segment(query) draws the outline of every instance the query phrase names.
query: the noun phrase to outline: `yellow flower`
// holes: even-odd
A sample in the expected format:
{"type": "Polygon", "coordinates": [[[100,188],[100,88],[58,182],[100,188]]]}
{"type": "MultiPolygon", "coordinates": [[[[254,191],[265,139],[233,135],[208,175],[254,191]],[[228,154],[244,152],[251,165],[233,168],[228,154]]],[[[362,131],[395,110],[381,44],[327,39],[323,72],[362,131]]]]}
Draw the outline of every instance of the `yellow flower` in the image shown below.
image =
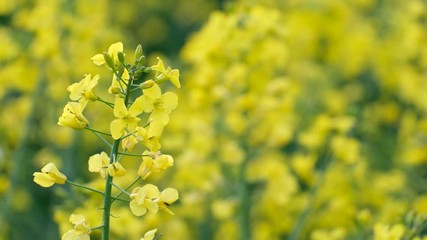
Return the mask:
{"type": "Polygon", "coordinates": [[[140,187],[135,188],[132,192],[130,196],[131,200],[130,204],[130,208],[133,214],[137,216],[141,216],[145,214],[147,210],[154,214],[158,213],[158,204],[154,201],[160,196],[160,192],[157,186],[150,184],[146,184],[146,185],[140,188],[140,187]]]}
{"type": "Polygon", "coordinates": [[[90,172],[99,172],[102,177],[105,178],[107,175],[109,162],[110,160],[109,156],[104,152],[101,152],[101,154],[96,154],[90,157],[88,163],[90,172]]]}
{"type": "Polygon", "coordinates": [[[144,151],[142,159],[143,159],[143,161],[140,166],[138,171],[138,175],[142,177],[142,179],[146,179],[152,172],[159,172],[160,170],[164,170],[168,168],[169,167],[173,166],[173,160],[172,156],[158,153],[153,153],[148,151],[144,151]]]}
{"type": "MultiPolygon", "coordinates": [[[[123,46],[122,42],[118,42],[111,45],[110,46],[108,50],[108,55],[110,55],[112,59],[114,64],[117,65],[118,61],[118,57],[117,56],[118,52],[123,52],[123,46]]],[[[95,64],[99,66],[105,64],[105,59],[103,55],[104,54],[97,54],[91,58],[95,64]]]]}
{"type": "Polygon", "coordinates": [[[41,172],[36,172],[33,174],[34,178],[34,182],[43,187],[50,187],[56,183],[60,184],[64,184],[66,182],[67,178],[63,173],[61,173],[53,163],[50,163],[46,165],[41,169],[41,172]]]}
{"type": "Polygon", "coordinates": [[[129,107],[129,111],[125,106],[124,99],[118,97],[115,101],[114,111],[114,115],[117,119],[113,120],[110,125],[110,129],[113,139],[119,139],[124,133],[126,128],[131,132],[135,131],[137,127],[137,123],[141,120],[137,116],[142,113],[142,97],[137,98],[130,108],[129,107]]]}
{"type": "Polygon", "coordinates": [[[141,104],[144,112],[151,112],[149,119],[150,124],[148,128],[148,137],[160,137],[164,127],[169,121],[169,116],[170,112],[176,108],[178,103],[178,99],[177,95],[171,92],[167,92],[162,95],[160,87],[155,83],[151,88],[143,90],[144,95],[140,98],[142,98],[141,104]]]}
{"type": "Polygon", "coordinates": [[[155,236],[155,234],[157,231],[157,229],[153,229],[145,233],[144,237],[139,240],[153,240],[155,236]]]}
{"type": "Polygon", "coordinates": [[[137,216],[142,216],[148,211],[154,214],[156,214],[160,208],[161,209],[164,210],[173,215],[173,214],[167,207],[169,206],[179,198],[177,190],[172,188],[168,188],[161,192],[159,190],[157,186],[151,184],[147,184],[141,188],[139,187],[135,188],[130,195],[131,200],[130,204],[130,208],[133,214],[137,216]]]}
{"type": "Polygon", "coordinates": [[[150,68],[157,72],[156,75],[156,81],[159,82],[169,80],[178,88],[180,88],[181,87],[179,79],[179,76],[180,74],[178,69],[171,69],[169,66],[166,70],[165,68],[162,60],[158,57],[157,56],[158,62],[158,63],[150,68]]]}
{"type": "Polygon", "coordinates": [[[58,125],[69,127],[77,129],[82,129],[89,123],[87,119],[83,116],[82,112],[83,112],[85,106],[81,103],[73,102],[69,102],[64,108],[63,112],[61,116],[58,121],[58,125]]]}
{"type": "Polygon", "coordinates": [[[124,71],[121,77],[121,80],[124,82],[119,83],[119,81],[117,78],[116,74],[113,74],[112,83],[108,90],[109,93],[112,94],[117,94],[121,93],[121,90],[126,91],[127,88],[126,87],[128,83],[130,76],[126,68],[124,71]]]}
{"type": "Polygon", "coordinates": [[[63,235],[61,239],[64,240],[90,240],[90,236],[89,235],[91,231],[90,228],[89,224],[86,223],[85,218],[83,215],[73,214],[70,217],[70,222],[76,226],[73,227],[75,228],[68,231],[63,235]]]}
{"type": "Polygon", "coordinates": [[[70,100],[83,102],[83,104],[85,104],[89,101],[96,101],[97,99],[93,88],[98,84],[99,76],[100,75],[95,75],[92,79],[91,74],[86,74],[84,79],[77,83],[71,84],[73,85],[68,86],[67,90],[71,93],[69,94],[70,100]]]}

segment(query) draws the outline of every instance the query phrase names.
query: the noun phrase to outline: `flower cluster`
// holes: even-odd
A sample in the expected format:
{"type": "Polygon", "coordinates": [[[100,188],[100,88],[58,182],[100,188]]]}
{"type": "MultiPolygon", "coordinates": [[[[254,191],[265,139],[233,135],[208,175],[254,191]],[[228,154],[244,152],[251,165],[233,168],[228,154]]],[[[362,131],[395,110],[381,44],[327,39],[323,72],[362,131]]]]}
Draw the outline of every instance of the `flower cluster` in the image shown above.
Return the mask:
{"type": "MultiPolygon", "coordinates": [[[[105,100],[98,95],[95,89],[100,79],[99,75],[86,74],[80,82],[70,85],[67,89],[70,93],[70,100],[58,122],[59,125],[76,129],[85,129],[92,132],[110,147],[110,156],[105,151],[89,156],[88,165],[89,172],[98,173],[105,182],[105,189],[99,190],[69,181],[51,162],[42,168],[41,172],[34,173],[34,181],[42,187],[49,187],[56,183],[63,184],[67,182],[71,184],[97,193],[101,193],[104,200],[102,225],[93,229],[102,229],[103,240],[109,238],[111,204],[115,201],[129,202],[129,209],[136,216],[141,216],[148,212],[155,214],[161,209],[173,215],[174,214],[168,207],[179,199],[178,191],[173,188],[167,188],[161,193],[156,185],[150,184],[134,188],[130,194],[126,191],[141,179],[147,179],[152,173],[162,171],[174,165],[172,156],[164,154],[160,151],[161,147],[159,140],[165,127],[169,121],[169,114],[177,107],[178,101],[177,95],[170,91],[162,93],[160,85],[168,81],[179,88],[179,70],[164,67],[163,61],[158,57],[158,64],[151,66],[144,66],[145,60],[140,44],[135,51],[133,65],[126,63],[122,43],[118,42],[111,45],[107,51],[92,57],[93,63],[99,66],[106,65],[112,72],[112,82],[108,90],[112,97],[112,101],[105,100]],[[111,109],[114,117],[110,124],[109,133],[94,129],[90,126],[89,121],[83,114],[86,108],[94,102],[98,102],[111,109]],[[128,173],[123,164],[123,156],[130,156],[142,159],[138,172],[133,183],[123,188],[114,183],[114,178],[124,176],[128,173]],[[146,150],[141,154],[131,152],[139,142],[146,150]],[[113,187],[120,192],[113,198],[112,194],[113,187]],[[144,79],[152,73],[153,79],[144,79]],[[129,200],[123,199],[122,194],[127,195],[129,200]],[[111,144],[105,136],[111,137],[111,144]],[[121,144],[123,152],[118,151],[121,144]],[[140,115],[147,113],[146,117],[140,115]]],[[[84,216],[72,214],[69,221],[76,226],[62,236],[64,240],[88,239],[92,229],[86,224],[84,216]]],[[[156,229],[146,233],[143,239],[153,239],[156,229]]]]}

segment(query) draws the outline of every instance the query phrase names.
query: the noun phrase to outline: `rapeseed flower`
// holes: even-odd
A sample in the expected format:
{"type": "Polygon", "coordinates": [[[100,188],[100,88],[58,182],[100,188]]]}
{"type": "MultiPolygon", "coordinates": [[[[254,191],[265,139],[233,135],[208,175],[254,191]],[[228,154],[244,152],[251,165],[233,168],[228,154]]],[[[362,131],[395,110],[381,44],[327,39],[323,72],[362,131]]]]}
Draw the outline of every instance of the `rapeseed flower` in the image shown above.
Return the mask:
{"type": "Polygon", "coordinates": [[[84,129],[84,128],[89,122],[82,114],[85,107],[85,104],[74,102],[69,102],[64,108],[63,112],[61,116],[58,121],[58,125],[69,127],[76,129],[84,129]]]}
{"type": "Polygon", "coordinates": [[[34,178],[34,182],[43,187],[50,187],[56,183],[60,184],[64,184],[66,182],[67,178],[63,173],[61,173],[53,163],[48,163],[48,164],[44,166],[41,170],[41,172],[36,172],[33,174],[34,178]]]}
{"type": "Polygon", "coordinates": [[[89,224],[87,224],[84,216],[82,215],[76,214],[72,214],[70,217],[70,222],[76,226],[73,227],[75,228],[68,231],[63,235],[61,239],[64,240],[89,240],[90,238],[89,233],[90,235],[91,230],[89,224]]]}

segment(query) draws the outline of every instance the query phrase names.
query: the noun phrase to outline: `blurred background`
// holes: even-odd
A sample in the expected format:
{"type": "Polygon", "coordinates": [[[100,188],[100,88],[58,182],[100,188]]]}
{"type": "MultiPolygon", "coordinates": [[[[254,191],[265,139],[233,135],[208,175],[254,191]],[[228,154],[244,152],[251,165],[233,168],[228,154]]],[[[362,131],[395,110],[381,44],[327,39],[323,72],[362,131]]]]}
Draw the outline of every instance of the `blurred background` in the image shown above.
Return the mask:
{"type": "MultiPolygon", "coordinates": [[[[84,213],[92,227],[100,225],[102,198],[66,185],[43,189],[34,183],[32,174],[47,163],[54,162],[70,180],[103,189],[102,179],[86,170],[89,156],[107,149],[91,132],[78,131],[58,126],[57,121],[68,98],[67,86],[82,79],[88,73],[101,75],[99,90],[109,86],[111,78],[107,69],[95,66],[90,59],[94,55],[103,52],[114,42],[123,41],[125,53],[131,57],[137,44],[142,44],[148,62],[154,64],[159,55],[173,68],[180,68],[182,88],[173,91],[179,95],[179,104],[162,136],[162,152],[174,156],[175,166],[164,173],[151,176],[147,181],[163,188],[174,187],[180,191],[180,200],[170,208],[176,215],[158,214],[136,218],[125,203],[112,206],[112,239],[140,239],[147,230],[157,227],[163,239],[312,239],[426,239],[427,183],[427,2],[420,0],[286,0],[248,0],[234,1],[192,0],[139,1],[83,0],[0,0],[0,239],[57,239],[72,226],[68,221],[70,213],[84,213]]],[[[95,128],[107,131],[112,115],[106,108],[88,107],[85,114],[95,128]]],[[[129,171],[136,171],[141,161],[129,158],[124,160],[129,171]]],[[[124,176],[117,182],[124,185],[133,180],[124,176]]],[[[100,239],[100,232],[93,231],[90,239],[100,239]]]]}

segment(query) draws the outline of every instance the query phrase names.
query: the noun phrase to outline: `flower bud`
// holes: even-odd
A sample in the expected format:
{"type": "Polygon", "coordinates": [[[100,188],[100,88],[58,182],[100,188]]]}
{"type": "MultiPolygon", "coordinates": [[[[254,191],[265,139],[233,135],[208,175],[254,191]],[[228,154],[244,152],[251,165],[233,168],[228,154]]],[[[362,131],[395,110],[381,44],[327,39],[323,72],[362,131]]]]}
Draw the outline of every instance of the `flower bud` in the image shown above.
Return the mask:
{"type": "Polygon", "coordinates": [[[139,62],[141,57],[143,56],[143,50],[141,44],[139,44],[136,49],[135,52],[135,61],[138,61],[139,62]]]}
{"type": "Polygon", "coordinates": [[[117,54],[119,62],[124,63],[124,56],[123,52],[118,52],[117,54]]]}
{"type": "Polygon", "coordinates": [[[114,70],[115,68],[113,60],[111,56],[106,52],[103,53],[103,54],[105,62],[106,62],[107,66],[108,66],[112,69],[114,70]]]}
{"type": "Polygon", "coordinates": [[[140,85],[141,88],[143,89],[147,89],[152,87],[155,83],[154,81],[150,79],[151,80],[148,80],[144,82],[141,84],[140,85]]]}

